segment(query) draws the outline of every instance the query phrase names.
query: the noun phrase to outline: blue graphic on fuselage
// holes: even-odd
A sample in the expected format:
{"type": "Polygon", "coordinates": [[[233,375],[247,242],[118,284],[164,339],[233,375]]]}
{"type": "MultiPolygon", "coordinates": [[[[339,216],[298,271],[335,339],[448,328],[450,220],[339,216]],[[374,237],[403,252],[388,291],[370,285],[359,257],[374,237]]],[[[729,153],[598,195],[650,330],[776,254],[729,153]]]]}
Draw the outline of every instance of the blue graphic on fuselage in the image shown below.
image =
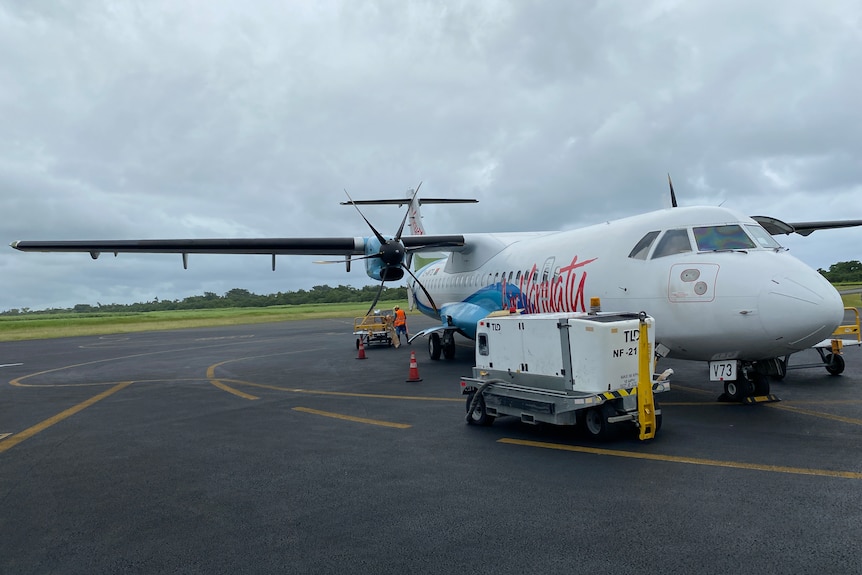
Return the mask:
{"type": "MultiPolygon", "coordinates": [[[[438,316],[442,321],[444,326],[449,326],[457,329],[468,338],[475,339],[478,321],[495,311],[512,307],[524,309],[527,303],[518,287],[509,283],[498,282],[498,283],[483,287],[471,294],[461,302],[449,303],[441,305],[438,316]],[[502,294],[505,286],[505,298],[502,294]]],[[[419,310],[426,315],[435,316],[433,308],[422,304],[416,295],[422,291],[418,289],[414,291],[414,300],[419,310]]]]}

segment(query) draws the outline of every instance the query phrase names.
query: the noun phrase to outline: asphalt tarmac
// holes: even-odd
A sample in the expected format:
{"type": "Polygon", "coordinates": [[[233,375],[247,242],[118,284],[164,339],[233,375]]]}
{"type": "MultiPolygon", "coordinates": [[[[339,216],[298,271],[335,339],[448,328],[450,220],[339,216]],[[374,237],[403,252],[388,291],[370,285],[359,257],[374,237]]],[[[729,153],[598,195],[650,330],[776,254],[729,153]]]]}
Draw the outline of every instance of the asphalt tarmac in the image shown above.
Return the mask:
{"type": "MultiPolygon", "coordinates": [[[[399,348],[370,347],[359,361],[350,318],[1,344],[0,351],[0,574],[97,573],[614,573],[861,573],[862,561],[862,352],[859,347],[845,349],[846,372],[832,377],[822,367],[793,370],[771,390],[782,402],[749,406],[716,402],[722,389],[709,382],[705,364],[663,360],[659,368],[673,367],[672,391],[657,397],[663,408],[663,427],[654,440],[641,443],[633,432],[608,443],[595,443],[571,428],[526,425],[513,418],[500,418],[490,427],[467,426],[458,377],[471,373],[472,342],[460,340],[455,360],[431,362],[423,341],[399,348]],[[415,350],[421,382],[410,382],[410,352],[415,350]]],[[[410,316],[414,331],[431,324],[430,319],[410,316]]],[[[815,352],[803,352],[791,364],[815,360],[815,352]]]]}

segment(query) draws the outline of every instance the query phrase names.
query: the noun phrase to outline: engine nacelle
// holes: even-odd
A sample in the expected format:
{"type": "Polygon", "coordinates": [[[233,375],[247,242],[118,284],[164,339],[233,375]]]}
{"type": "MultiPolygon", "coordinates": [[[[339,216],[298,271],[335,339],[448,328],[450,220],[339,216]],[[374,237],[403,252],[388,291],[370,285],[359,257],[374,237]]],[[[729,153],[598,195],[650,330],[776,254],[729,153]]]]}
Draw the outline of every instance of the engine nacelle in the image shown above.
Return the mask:
{"type": "Polygon", "coordinates": [[[372,256],[380,254],[385,257],[366,257],[365,262],[366,274],[371,278],[380,281],[396,281],[402,279],[404,275],[404,271],[400,264],[403,257],[400,242],[388,244],[385,246],[375,237],[371,237],[366,239],[365,250],[365,256],[372,256]],[[385,260],[389,260],[388,264],[385,260]]]}

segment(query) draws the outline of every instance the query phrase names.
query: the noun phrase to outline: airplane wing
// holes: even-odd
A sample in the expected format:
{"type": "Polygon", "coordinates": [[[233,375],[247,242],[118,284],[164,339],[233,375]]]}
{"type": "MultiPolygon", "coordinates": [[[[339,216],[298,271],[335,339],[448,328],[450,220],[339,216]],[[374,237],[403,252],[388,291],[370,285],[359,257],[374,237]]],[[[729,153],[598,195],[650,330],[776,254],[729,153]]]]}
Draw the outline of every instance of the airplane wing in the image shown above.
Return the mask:
{"type": "MultiPolygon", "coordinates": [[[[289,255],[364,255],[368,239],[363,237],[325,238],[228,238],[204,239],[103,240],[17,241],[10,244],[14,249],[29,252],[87,252],[95,259],[102,253],[176,253],[289,255]]],[[[409,251],[458,249],[464,246],[464,237],[460,235],[433,235],[429,236],[408,236],[400,239],[409,251]]]]}
{"type": "Polygon", "coordinates": [[[832,229],[862,226],[862,220],[815,221],[813,222],[784,222],[776,218],[765,216],[750,216],[772,235],[797,233],[803,236],[807,236],[816,231],[822,229],[832,229]]]}

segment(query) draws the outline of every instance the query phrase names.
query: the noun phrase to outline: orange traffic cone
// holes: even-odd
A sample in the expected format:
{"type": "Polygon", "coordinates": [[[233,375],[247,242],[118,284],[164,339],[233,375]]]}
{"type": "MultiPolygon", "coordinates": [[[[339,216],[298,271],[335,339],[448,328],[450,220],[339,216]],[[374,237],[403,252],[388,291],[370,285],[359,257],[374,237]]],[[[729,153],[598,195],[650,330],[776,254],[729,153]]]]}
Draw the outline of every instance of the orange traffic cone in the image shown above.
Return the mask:
{"type": "Polygon", "coordinates": [[[366,359],[365,349],[364,347],[362,337],[358,338],[358,355],[356,359],[366,359]]]}
{"type": "Polygon", "coordinates": [[[405,382],[418,382],[423,380],[419,377],[418,366],[416,359],[414,351],[411,351],[410,357],[409,374],[408,378],[405,382]]]}

